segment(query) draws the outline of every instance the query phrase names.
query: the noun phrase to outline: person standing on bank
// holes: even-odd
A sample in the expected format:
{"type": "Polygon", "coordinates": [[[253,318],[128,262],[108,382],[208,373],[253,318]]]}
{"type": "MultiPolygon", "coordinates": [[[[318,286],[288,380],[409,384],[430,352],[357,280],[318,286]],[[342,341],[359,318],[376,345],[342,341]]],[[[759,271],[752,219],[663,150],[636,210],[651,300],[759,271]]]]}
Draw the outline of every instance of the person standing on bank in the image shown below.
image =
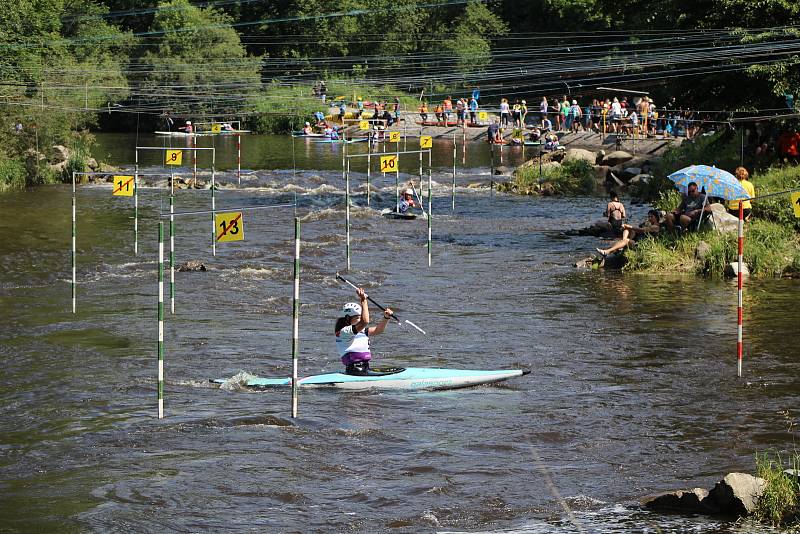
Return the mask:
{"type": "MultiPolygon", "coordinates": [[[[737,167],[734,172],[735,175],[739,182],[751,198],[756,197],[753,183],[749,181],[749,173],[745,167],[737,167]]],[[[730,200],[727,206],[728,212],[737,217],[739,216],[739,200],[730,200]]],[[[749,221],[751,217],[751,211],[752,205],[749,200],[742,201],[743,207],[743,213],[744,219],[749,221]]]]}
{"type": "Polygon", "coordinates": [[[360,301],[347,303],[342,307],[343,317],[338,318],[335,325],[336,346],[347,374],[354,375],[364,375],[370,373],[369,363],[372,358],[370,350],[370,337],[383,333],[389,320],[394,315],[390,308],[385,308],[381,321],[374,327],[368,327],[370,321],[368,305],[368,296],[362,288],[357,288],[357,295],[360,301]]]}

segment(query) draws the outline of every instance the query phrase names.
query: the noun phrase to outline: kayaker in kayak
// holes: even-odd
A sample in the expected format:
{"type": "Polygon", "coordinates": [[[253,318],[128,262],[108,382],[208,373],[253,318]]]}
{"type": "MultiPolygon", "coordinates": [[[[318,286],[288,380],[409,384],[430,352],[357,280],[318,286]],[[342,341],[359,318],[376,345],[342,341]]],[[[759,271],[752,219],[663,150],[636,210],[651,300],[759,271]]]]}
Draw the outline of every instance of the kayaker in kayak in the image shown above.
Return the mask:
{"type": "Polygon", "coordinates": [[[409,208],[414,207],[418,207],[413,198],[413,190],[409,188],[403,192],[397,207],[397,212],[404,214],[408,212],[409,208]]]}
{"type": "Polygon", "coordinates": [[[363,375],[369,372],[369,363],[371,357],[369,337],[374,335],[378,335],[384,332],[386,326],[393,313],[391,309],[386,308],[381,321],[374,327],[368,327],[370,321],[367,296],[362,288],[358,288],[357,293],[360,303],[350,302],[345,304],[342,309],[343,317],[338,318],[335,326],[336,346],[346,370],[346,374],[355,375],[363,375]]]}

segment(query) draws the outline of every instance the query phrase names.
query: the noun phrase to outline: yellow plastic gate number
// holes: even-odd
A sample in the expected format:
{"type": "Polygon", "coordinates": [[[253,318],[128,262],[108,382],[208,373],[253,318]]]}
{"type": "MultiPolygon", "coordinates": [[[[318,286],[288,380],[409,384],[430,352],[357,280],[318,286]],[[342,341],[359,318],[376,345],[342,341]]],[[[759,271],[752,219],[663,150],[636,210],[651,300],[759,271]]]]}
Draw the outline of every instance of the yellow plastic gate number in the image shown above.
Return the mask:
{"type": "Polygon", "coordinates": [[[369,130],[370,128],[369,122],[366,120],[362,120],[359,122],[359,126],[360,130],[365,131],[369,130]]]}
{"type": "Polygon", "coordinates": [[[432,148],[432,136],[421,136],[420,139],[420,148],[426,149],[427,148],[432,148]]]}
{"type": "Polygon", "coordinates": [[[800,192],[796,192],[791,194],[791,203],[796,217],[800,219],[800,192]]]}
{"type": "Polygon", "coordinates": [[[134,176],[115,176],[113,178],[113,184],[112,195],[117,196],[133,196],[135,186],[134,181],[134,176]]]}
{"type": "Polygon", "coordinates": [[[166,150],[165,153],[165,165],[182,165],[182,150],[166,150]]]}
{"type": "Polygon", "coordinates": [[[398,172],[398,155],[390,155],[388,156],[381,156],[380,161],[380,170],[383,172],[398,172]]]}
{"type": "Polygon", "coordinates": [[[214,133],[220,133],[221,131],[221,125],[219,124],[212,124],[211,128],[211,132],[214,133]]]}
{"type": "Polygon", "coordinates": [[[488,114],[486,111],[482,111],[478,113],[478,117],[480,121],[486,121],[488,118],[488,114]]]}
{"type": "Polygon", "coordinates": [[[215,214],[215,227],[216,241],[221,242],[238,241],[244,239],[244,224],[242,212],[231,212],[227,213],[221,213],[215,214]]]}
{"type": "Polygon", "coordinates": [[[401,132],[397,131],[391,131],[389,135],[389,141],[392,142],[396,142],[394,143],[400,142],[401,138],[401,132]]]}

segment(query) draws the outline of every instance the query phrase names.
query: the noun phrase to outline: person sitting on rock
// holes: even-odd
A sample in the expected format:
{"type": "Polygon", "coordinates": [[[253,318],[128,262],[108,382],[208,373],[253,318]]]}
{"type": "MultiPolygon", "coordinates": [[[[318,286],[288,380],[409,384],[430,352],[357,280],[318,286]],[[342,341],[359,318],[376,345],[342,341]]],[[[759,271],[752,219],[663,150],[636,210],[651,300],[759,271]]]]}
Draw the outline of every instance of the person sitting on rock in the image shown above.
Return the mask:
{"type": "Polygon", "coordinates": [[[545,142],[544,147],[545,150],[552,151],[559,149],[559,140],[557,134],[551,130],[548,130],[544,137],[545,142]]]}
{"type": "Polygon", "coordinates": [[[608,222],[615,236],[621,236],[623,232],[623,223],[627,217],[624,205],[619,200],[619,198],[616,192],[612,190],[609,195],[610,200],[607,205],[604,215],[608,218],[608,222]]]}
{"type": "Polygon", "coordinates": [[[695,226],[703,213],[711,211],[710,206],[706,204],[706,195],[699,191],[697,183],[691,181],[687,187],[687,193],[679,206],[674,210],[666,214],[665,219],[666,227],[670,232],[674,231],[676,225],[680,225],[684,229],[689,229],[694,222],[695,226]]]}
{"type": "Polygon", "coordinates": [[[612,246],[606,249],[596,248],[597,252],[604,258],[612,253],[622,249],[647,236],[659,235],[660,229],[660,214],[658,210],[649,210],[647,221],[638,228],[628,224],[622,224],[622,235],[621,239],[612,244],[612,246]]]}

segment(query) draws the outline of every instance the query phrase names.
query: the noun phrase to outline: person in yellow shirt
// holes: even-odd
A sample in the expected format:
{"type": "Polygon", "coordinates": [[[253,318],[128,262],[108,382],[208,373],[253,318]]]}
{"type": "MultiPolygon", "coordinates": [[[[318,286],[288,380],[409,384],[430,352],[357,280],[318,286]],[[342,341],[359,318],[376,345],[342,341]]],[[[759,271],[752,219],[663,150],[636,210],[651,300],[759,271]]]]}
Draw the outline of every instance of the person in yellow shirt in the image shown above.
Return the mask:
{"type": "MultiPolygon", "coordinates": [[[[742,167],[736,168],[734,173],[739,182],[751,198],[755,197],[754,185],[748,180],[749,174],[746,168],[742,167]]],[[[739,200],[730,200],[727,206],[728,212],[737,217],[739,216],[739,200]]],[[[748,199],[742,202],[743,205],[744,219],[748,221],[751,217],[751,203],[748,199]]]]}

